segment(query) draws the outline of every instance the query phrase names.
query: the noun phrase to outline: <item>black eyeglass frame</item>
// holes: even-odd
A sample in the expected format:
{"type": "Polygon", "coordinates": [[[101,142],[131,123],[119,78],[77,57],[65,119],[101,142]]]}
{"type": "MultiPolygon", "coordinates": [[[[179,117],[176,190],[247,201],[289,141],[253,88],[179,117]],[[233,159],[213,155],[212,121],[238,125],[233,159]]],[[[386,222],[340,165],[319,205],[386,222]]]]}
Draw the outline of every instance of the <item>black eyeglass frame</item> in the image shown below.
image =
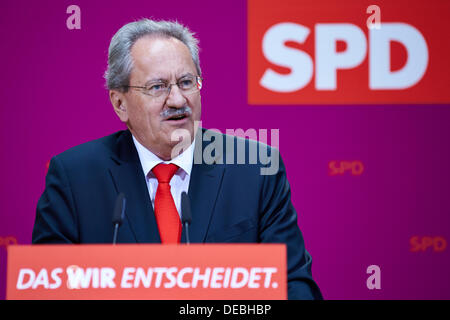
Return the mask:
{"type": "Polygon", "coordinates": [[[147,86],[134,86],[126,85],[122,86],[122,88],[129,88],[140,89],[144,90],[144,94],[157,98],[163,96],[167,96],[170,94],[172,86],[175,85],[181,90],[181,92],[189,93],[191,92],[200,91],[202,87],[203,79],[202,77],[198,76],[194,76],[192,77],[196,80],[195,81],[194,85],[190,88],[188,89],[184,89],[180,86],[180,82],[187,79],[185,78],[188,76],[185,76],[181,78],[175,83],[170,83],[162,81],[161,82],[157,82],[150,84],[147,86]],[[155,95],[150,93],[150,91],[149,87],[150,87],[159,84],[163,84],[166,86],[165,91],[161,91],[161,94],[155,95]]]}

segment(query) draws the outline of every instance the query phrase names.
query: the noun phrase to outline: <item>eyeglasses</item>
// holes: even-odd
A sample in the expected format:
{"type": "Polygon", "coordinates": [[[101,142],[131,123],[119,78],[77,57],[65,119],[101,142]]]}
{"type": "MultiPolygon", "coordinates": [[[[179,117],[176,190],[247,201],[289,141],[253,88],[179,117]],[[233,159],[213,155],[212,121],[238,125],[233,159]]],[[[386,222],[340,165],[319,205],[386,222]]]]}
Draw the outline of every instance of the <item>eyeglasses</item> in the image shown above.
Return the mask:
{"type": "Polygon", "coordinates": [[[172,85],[177,85],[180,90],[185,94],[193,93],[199,91],[202,87],[202,80],[203,80],[200,76],[186,75],[178,80],[176,83],[170,83],[166,81],[158,81],[152,82],[144,86],[122,86],[125,88],[133,88],[142,89],[143,93],[155,97],[161,97],[169,95],[172,87],[172,85]]]}

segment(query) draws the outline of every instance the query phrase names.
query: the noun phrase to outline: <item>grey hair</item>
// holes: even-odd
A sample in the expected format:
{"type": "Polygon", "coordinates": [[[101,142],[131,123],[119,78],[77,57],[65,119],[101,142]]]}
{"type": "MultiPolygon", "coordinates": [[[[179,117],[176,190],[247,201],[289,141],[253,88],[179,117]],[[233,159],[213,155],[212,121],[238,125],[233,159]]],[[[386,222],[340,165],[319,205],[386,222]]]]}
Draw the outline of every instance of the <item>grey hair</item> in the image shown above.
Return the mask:
{"type": "Polygon", "coordinates": [[[187,46],[190,52],[198,74],[201,77],[201,71],[199,57],[198,39],[195,38],[193,33],[188,28],[177,22],[167,21],[157,21],[144,18],[138,21],[132,22],[122,26],[112,38],[110,44],[108,54],[108,67],[104,76],[106,80],[106,86],[108,90],[116,89],[127,93],[131,72],[133,67],[133,60],[131,56],[131,49],[135,42],[142,37],[148,35],[156,35],[166,37],[171,37],[179,40],[187,46]]]}

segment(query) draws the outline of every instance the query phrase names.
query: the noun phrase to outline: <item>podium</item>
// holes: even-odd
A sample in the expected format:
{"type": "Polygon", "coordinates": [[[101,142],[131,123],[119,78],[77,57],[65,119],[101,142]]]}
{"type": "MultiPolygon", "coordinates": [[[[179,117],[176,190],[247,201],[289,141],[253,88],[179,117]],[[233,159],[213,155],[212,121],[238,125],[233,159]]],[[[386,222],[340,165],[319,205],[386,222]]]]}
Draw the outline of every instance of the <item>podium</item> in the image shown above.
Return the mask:
{"type": "Polygon", "coordinates": [[[87,244],[83,245],[13,245],[8,247],[7,278],[7,299],[16,300],[24,299],[79,300],[120,300],[282,300],[287,298],[286,249],[284,244],[187,244],[173,245],[149,244],[128,244],[108,245],[87,244]]]}

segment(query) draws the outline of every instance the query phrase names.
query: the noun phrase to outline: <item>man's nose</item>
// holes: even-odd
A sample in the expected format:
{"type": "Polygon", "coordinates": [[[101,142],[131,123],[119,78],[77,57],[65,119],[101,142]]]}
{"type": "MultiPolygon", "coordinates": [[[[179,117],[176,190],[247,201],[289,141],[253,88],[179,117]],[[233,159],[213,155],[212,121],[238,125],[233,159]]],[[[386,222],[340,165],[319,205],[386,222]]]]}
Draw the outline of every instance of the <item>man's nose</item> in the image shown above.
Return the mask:
{"type": "Polygon", "coordinates": [[[176,84],[171,84],[169,89],[169,93],[167,98],[166,103],[169,107],[181,108],[181,107],[185,106],[186,102],[187,102],[186,99],[181,90],[176,84]]]}

